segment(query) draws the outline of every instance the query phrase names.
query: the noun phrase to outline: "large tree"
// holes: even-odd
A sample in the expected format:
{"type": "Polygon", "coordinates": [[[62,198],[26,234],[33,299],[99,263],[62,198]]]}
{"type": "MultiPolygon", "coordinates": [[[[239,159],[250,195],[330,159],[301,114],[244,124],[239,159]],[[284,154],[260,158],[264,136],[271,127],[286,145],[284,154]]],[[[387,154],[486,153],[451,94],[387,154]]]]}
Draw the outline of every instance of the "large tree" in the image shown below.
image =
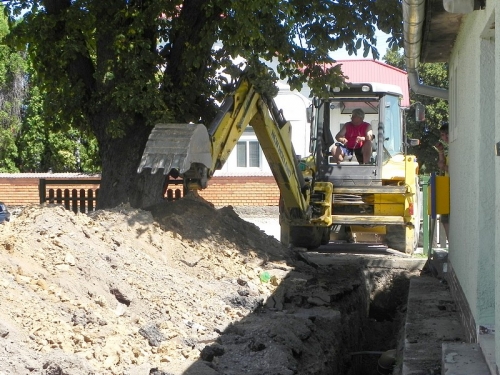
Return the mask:
{"type": "Polygon", "coordinates": [[[401,35],[402,19],[400,1],[346,0],[313,2],[301,0],[177,0],[48,0],[38,1],[18,0],[4,2],[13,21],[22,17],[23,21],[15,24],[10,42],[22,48],[28,47],[44,98],[43,116],[54,128],[65,129],[69,127],[91,131],[97,139],[102,163],[102,177],[99,201],[101,209],[127,202],[136,207],[144,207],[161,199],[163,176],[136,172],[148,136],[153,125],[160,121],[201,121],[208,124],[216,113],[216,103],[224,93],[224,77],[221,71],[234,71],[234,58],[241,57],[256,67],[262,61],[278,60],[277,72],[280,78],[286,78],[294,89],[308,81],[315,90],[327,83],[338,84],[340,73],[338,67],[324,73],[321,64],[333,62],[329,53],[341,48],[377,57],[375,33],[375,26],[392,35],[401,35]]]}

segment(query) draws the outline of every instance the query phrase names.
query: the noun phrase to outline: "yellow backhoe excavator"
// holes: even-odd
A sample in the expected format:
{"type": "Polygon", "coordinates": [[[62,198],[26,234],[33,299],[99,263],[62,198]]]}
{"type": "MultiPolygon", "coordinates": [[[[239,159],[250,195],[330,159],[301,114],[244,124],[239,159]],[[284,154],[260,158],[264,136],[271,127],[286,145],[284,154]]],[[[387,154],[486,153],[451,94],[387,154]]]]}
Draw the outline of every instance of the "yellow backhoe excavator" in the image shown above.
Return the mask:
{"type": "Polygon", "coordinates": [[[405,153],[404,141],[403,112],[399,104],[402,93],[393,87],[379,87],[368,84],[351,84],[344,88],[332,88],[328,97],[314,98],[311,124],[310,155],[298,161],[291,140],[291,126],[271,98],[259,92],[244,74],[232,93],[226,97],[214,121],[207,127],[201,124],[159,124],[154,127],[147,143],[137,173],[149,168],[153,174],[162,168],[164,174],[182,178],[185,190],[205,189],[214,172],[223,166],[247,126],[252,126],[280,190],[280,209],[281,243],[313,249],[328,243],[333,229],[344,228],[351,234],[368,233],[398,250],[411,253],[416,245],[419,219],[416,214],[417,168],[416,158],[405,153]],[[376,138],[371,163],[360,165],[354,161],[339,163],[331,163],[329,147],[333,144],[332,130],[355,108],[362,108],[368,116],[372,116],[376,138]]]}

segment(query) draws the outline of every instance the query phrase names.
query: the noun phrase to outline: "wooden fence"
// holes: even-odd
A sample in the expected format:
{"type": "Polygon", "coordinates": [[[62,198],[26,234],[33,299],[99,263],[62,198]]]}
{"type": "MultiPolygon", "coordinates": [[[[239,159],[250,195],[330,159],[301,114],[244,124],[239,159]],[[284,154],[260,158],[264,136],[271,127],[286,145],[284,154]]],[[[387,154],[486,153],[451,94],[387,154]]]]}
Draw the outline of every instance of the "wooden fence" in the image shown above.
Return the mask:
{"type": "MultiPolygon", "coordinates": [[[[99,190],[99,188],[94,189],[92,188],[84,189],[81,185],[88,185],[95,186],[100,184],[100,179],[77,179],[73,180],[63,179],[39,179],[39,189],[40,203],[62,204],[67,210],[71,210],[76,213],[78,212],[85,213],[96,210],[99,190]],[[79,189],[60,188],[65,185],[78,185],[79,189]],[[50,185],[57,186],[57,188],[50,188],[50,185]]],[[[164,192],[164,198],[169,201],[174,201],[184,197],[184,192],[182,188],[182,179],[177,179],[174,181],[170,181],[170,187],[166,188],[164,192]]]]}
{"type": "Polygon", "coordinates": [[[78,180],[58,179],[39,179],[39,189],[40,203],[49,203],[62,204],[67,210],[71,210],[76,213],[79,212],[86,213],[96,210],[98,197],[99,189],[87,189],[81,188],[81,185],[100,185],[100,179],[91,180],[89,179],[78,180]],[[60,188],[60,187],[67,185],[79,185],[81,189],[60,188]],[[57,189],[49,188],[50,185],[60,186],[57,189]]]}

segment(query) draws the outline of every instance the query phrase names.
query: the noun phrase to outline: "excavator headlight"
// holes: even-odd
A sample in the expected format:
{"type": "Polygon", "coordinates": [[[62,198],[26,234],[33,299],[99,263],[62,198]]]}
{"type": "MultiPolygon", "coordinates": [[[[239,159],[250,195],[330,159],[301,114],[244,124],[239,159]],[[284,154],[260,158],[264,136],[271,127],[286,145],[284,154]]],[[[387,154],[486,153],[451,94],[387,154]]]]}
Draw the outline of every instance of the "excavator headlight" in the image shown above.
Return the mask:
{"type": "Polygon", "coordinates": [[[362,91],[364,92],[368,92],[370,91],[370,87],[366,85],[363,85],[361,88],[362,91]]]}

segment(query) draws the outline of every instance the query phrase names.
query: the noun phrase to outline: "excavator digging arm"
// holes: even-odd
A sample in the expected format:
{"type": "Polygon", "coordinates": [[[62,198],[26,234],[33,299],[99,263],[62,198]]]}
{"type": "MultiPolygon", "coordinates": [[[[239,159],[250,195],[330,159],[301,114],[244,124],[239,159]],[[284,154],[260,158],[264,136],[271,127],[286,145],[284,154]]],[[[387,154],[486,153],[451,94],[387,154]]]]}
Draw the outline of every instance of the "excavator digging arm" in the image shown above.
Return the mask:
{"type": "Polygon", "coordinates": [[[138,170],[138,174],[148,167],[153,174],[162,168],[165,175],[172,174],[183,178],[184,186],[186,190],[196,190],[206,188],[209,180],[216,170],[221,169],[248,125],[252,126],[281,193],[281,205],[284,209],[283,214],[289,227],[301,227],[312,226],[324,228],[331,226],[331,184],[322,182],[315,183],[309,178],[304,178],[291,141],[291,125],[285,119],[273,100],[258,92],[248,79],[243,76],[232,94],[227,97],[222,104],[217,115],[208,128],[201,124],[158,124],[153,130],[146,145],[138,170]]]}

